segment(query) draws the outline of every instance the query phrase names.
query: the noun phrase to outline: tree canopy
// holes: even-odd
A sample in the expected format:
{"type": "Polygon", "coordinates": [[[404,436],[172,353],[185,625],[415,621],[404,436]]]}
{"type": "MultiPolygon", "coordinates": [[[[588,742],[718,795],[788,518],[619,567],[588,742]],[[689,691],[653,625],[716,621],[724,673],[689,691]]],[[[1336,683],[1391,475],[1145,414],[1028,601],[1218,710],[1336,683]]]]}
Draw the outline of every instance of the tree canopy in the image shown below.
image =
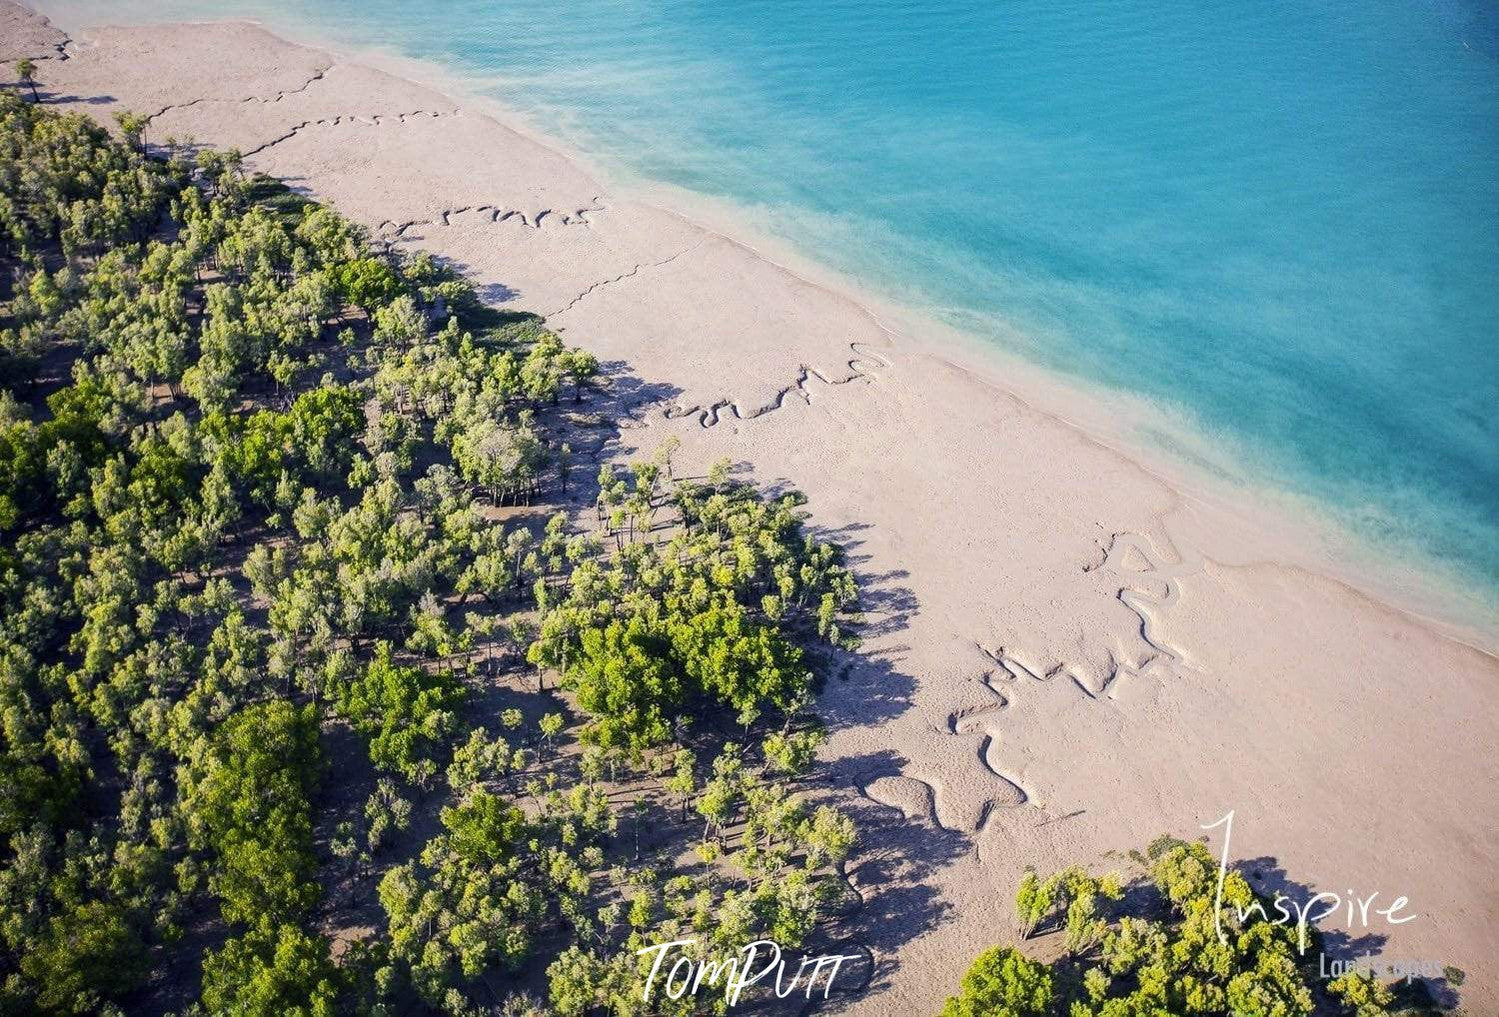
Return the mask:
{"type": "Polygon", "coordinates": [[[1062,956],[1048,965],[1031,959],[1014,946],[996,946],[979,955],[943,1009],[943,1017],[1161,1017],[1184,1014],[1230,1017],[1302,1017],[1316,1013],[1362,1017],[1438,1013],[1438,1009],[1420,982],[1389,985],[1365,973],[1347,973],[1331,979],[1319,978],[1320,936],[1310,928],[1309,949],[1302,950],[1296,926],[1270,919],[1277,912],[1237,870],[1226,871],[1219,899],[1219,864],[1203,844],[1162,836],[1131,857],[1143,872],[1126,908],[1124,887],[1117,875],[1094,876],[1078,865],[1045,877],[1028,870],[1016,891],[1015,912],[1020,938],[1060,936],[1062,956]]]}

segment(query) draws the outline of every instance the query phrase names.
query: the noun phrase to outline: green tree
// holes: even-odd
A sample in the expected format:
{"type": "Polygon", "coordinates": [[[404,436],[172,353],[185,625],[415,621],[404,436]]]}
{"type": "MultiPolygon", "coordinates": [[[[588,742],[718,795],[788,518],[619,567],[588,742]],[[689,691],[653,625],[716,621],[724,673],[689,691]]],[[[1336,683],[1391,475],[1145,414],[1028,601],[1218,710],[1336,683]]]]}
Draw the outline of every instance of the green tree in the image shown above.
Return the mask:
{"type": "Polygon", "coordinates": [[[52,917],[37,943],[21,959],[21,973],[38,987],[36,1006],[45,1014],[86,1014],[98,1012],[101,1002],[126,994],[143,982],[149,966],[145,945],[122,907],[101,901],[92,901],[72,906],[52,917]]]}
{"type": "Polygon", "coordinates": [[[408,969],[419,992],[434,1006],[460,978],[473,978],[495,963],[514,969],[530,954],[539,922],[549,907],[536,882],[538,873],[518,851],[530,829],[521,811],[486,791],[474,791],[464,802],[441,811],[443,831],[426,846],[419,861],[392,867],[379,882],[379,898],[389,918],[391,953],[408,969]]]}
{"type": "Polygon", "coordinates": [[[186,815],[191,843],[214,852],[218,864],[209,884],[221,899],[226,920],[255,926],[293,919],[305,914],[319,896],[312,842],[311,797],[321,764],[316,710],[311,706],[299,707],[283,700],[246,706],[227,721],[188,768],[186,784],[186,815]]]}
{"type": "Polygon", "coordinates": [[[1045,966],[1029,960],[1016,949],[1008,947],[993,947],[980,954],[962,979],[959,995],[948,999],[942,1010],[942,1017],[1044,1017],[1051,1012],[1053,985],[1051,976],[1045,966]]]}
{"type": "Polygon", "coordinates": [[[395,274],[385,262],[371,257],[366,257],[340,264],[334,272],[335,287],[343,299],[361,309],[372,320],[377,311],[383,308],[401,293],[402,288],[395,274]]]}
{"type": "Polygon", "coordinates": [[[430,673],[417,666],[395,664],[389,643],[381,643],[363,676],[343,687],[338,709],[360,733],[369,738],[370,759],[377,766],[416,781],[433,766],[447,737],[456,727],[455,709],[463,697],[463,688],[444,672],[430,673]]]}
{"type": "Polygon", "coordinates": [[[201,1001],[206,1014],[227,1017],[332,1017],[337,1012],[335,1004],[345,979],[330,959],[328,941],[322,936],[310,935],[294,925],[286,924],[265,928],[227,942],[223,947],[204,956],[201,1001]]]}
{"type": "Polygon", "coordinates": [[[616,620],[605,627],[583,631],[580,641],[580,653],[563,678],[577,692],[579,706],[593,716],[583,733],[585,740],[605,748],[614,747],[641,749],[662,743],[671,735],[669,717],[683,707],[686,690],[666,651],[667,643],[639,617],[626,623],[616,620]]]}
{"type": "Polygon", "coordinates": [[[29,88],[33,97],[33,102],[39,102],[39,96],[36,89],[35,76],[37,66],[35,62],[29,58],[21,58],[16,61],[14,67],[17,79],[21,84],[29,88]]]}
{"type": "Polygon", "coordinates": [[[115,112],[114,118],[128,144],[132,147],[144,151],[145,131],[149,123],[146,117],[127,110],[115,112]]]}
{"type": "Polygon", "coordinates": [[[1352,1017],[1389,1017],[1396,1002],[1395,993],[1386,985],[1367,973],[1350,972],[1331,980],[1327,987],[1330,994],[1339,1001],[1344,1011],[1352,1017]]]}

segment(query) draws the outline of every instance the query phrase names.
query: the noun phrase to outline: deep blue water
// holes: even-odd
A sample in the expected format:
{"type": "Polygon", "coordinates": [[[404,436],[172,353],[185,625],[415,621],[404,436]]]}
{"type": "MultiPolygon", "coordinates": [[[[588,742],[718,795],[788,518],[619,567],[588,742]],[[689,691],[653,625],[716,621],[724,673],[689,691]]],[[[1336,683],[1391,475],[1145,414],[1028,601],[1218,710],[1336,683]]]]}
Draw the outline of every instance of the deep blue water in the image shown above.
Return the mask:
{"type": "MultiPolygon", "coordinates": [[[[150,16],[245,14],[353,44],[373,44],[443,64],[620,173],[668,182],[747,207],[811,256],[1050,368],[1153,398],[1226,456],[1237,479],[1311,495],[1356,530],[1457,569],[1487,595],[1499,586],[1499,13],[1474,0],[1274,0],[811,2],[736,0],[709,2],[394,0],[153,0],[150,16]]],[[[121,3],[71,3],[98,18],[124,19],[121,3]]]]}

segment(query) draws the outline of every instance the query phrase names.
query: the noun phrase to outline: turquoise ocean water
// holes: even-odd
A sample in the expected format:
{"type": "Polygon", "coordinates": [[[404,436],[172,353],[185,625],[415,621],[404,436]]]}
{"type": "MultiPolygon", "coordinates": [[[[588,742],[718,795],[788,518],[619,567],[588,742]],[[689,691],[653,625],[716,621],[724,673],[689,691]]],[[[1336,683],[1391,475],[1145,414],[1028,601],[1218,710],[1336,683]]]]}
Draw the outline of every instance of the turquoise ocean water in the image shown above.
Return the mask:
{"type": "Polygon", "coordinates": [[[1479,0],[1219,0],[792,2],[390,0],[67,3],[62,12],[92,21],[242,15],[352,45],[373,45],[440,64],[619,173],[672,184],[741,206],[815,259],[1051,369],[1149,397],[1192,426],[1193,438],[1160,442],[1221,448],[1236,480],[1310,496],[1354,530],[1456,573],[1486,601],[1499,586],[1499,10],[1479,0]]]}

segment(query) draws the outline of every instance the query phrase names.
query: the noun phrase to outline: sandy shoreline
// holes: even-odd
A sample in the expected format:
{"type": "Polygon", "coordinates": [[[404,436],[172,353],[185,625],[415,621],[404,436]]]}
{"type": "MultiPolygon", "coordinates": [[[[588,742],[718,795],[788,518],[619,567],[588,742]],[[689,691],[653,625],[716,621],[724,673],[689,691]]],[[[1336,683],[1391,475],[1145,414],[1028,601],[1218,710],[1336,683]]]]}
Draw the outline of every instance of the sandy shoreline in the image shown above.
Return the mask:
{"type": "MultiPolygon", "coordinates": [[[[1177,409],[1082,378],[1061,375],[938,319],[931,313],[899,303],[815,260],[759,223],[752,211],[659,181],[616,181],[586,154],[493,98],[476,94],[473,82],[439,64],[380,48],[344,46],[302,24],[268,24],[251,17],[239,22],[313,47],[437,94],[452,106],[483,115],[577,168],[604,188],[721,241],[854,305],[891,337],[968,373],[1003,398],[1015,398],[1126,457],[1187,499],[1204,502],[1222,519],[1233,519],[1232,538],[1219,534],[1218,557],[1227,564],[1270,562],[1313,571],[1490,655],[1499,655],[1499,591],[1477,591],[1474,577],[1450,570],[1413,549],[1380,546],[1336,521],[1330,508],[1309,496],[1247,483],[1242,478],[1257,474],[1237,453],[1207,438],[1177,409]],[[1169,450],[1152,439],[1161,435],[1174,447],[1169,450]]],[[[26,2],[51,13],[51,22],[86,35],[90,24],[65,0],[49,3],[26,2]]],[[[206,19],[180,23],[206,28],[222,22],[206,19]]],[[[394,220],[371,225],[396,226],[394,220]]]]}
{"type": "MultiPolygon", "coordinates": [[[[1427,919],[1388,931],[1390,955],[1433,959],[1465,968],[1464,998],[1474,1013],[1494,1004],[1489,930],[1499,927],[1499,896],[1486,878],[1499,859],[1499,765],[1487,749],[1499,724],[1499,661],[1318,571],[1331,564],[1324,537],[1298,534],[1274,516],[1205,489],[1186,492],[1095,436],[1111,408],[1090,409],[1076,390],[922,328],[757,239],[747,245],[655,203],[619,194],[567,152],[465,100],[462,102],[369,65],[299,46],[243,23],[84,31],[64,47],[69,60],[45,59],[39,85],[58,102],[104,119],[118,106],[154,114],[149,132],[241,148],[256,169],[287,178],[399,246],[424,247],[462,264],[493,301],[545,314],[571,341],[590,346],[633,388],[637,426],[624,433],[639,449],[675,433],[689,464],[727,455],[810,496],[811,519],[847,545],[871,599],[865,661],[824,698],[835,735],[828,746],[832,773],[863,801],[874,831],[851,873],[867,896],[885,899],[865,934],[881,961],[880,990],[852,1007],[856,1013],[931,1013],[960,975],[960,964],[988,943],[1008,940],[1015,874],[1024,866],[1098,861],[1164,831],[1189,836],[1230,809],[1238,809],[1233,854],[1311,888],[1404,894],[1427,919]]],[[[1,7],[6,61],[57,55],[62,35],[1,7]]]]}

